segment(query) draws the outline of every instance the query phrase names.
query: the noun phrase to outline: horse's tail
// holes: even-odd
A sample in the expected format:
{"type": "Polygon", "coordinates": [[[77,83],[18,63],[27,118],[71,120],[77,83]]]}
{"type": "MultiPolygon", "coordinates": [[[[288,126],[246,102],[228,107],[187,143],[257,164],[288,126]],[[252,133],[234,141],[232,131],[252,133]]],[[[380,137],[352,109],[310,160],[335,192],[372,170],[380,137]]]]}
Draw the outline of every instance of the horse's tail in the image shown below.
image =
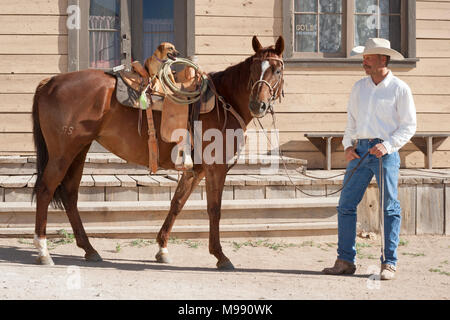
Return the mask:
{"type": "MultiPolygon", "coordinates": [[[[32,195],[32,203],[34,198],[41,183],[42,177],[45,169],[48,162],[48,151],[47,147],[41,128],[39,118],[39,97],[42,90],[51,80],[53,78],[48,78],[41,81],[37,87],[34,95],[33,102],[32,114],[33,124],[33,133],[34,143],[37,155],[36,158],[36,164],[37,176],[35,184],[32,195]]],[[[60,209],[64,210],[63,202],[62,200],[64,196],[64,189],[62,185],[59,185],[55,191],[53,197],[52,202],[53,206],[60,209]]]]}

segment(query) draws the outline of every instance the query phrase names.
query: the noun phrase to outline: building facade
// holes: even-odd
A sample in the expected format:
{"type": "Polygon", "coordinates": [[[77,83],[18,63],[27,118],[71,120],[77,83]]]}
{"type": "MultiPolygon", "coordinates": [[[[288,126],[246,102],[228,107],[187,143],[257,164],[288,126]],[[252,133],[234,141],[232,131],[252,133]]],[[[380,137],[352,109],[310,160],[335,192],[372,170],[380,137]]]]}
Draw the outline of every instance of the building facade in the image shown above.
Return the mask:
{"type": "MultiPolygon", "coordinates": [[[[52,75],[89,68],[105,69],[134,60],[145,60],[162,40],[173,42],[184,56],[196,55],[200,66],[206,71],[218,71],[243,60],[252,54],[251,38],[256,34],[263,45],[272,45],[280,34],[286,39],[285,62],[285,98],[275,106],[282,150],[286,156],[308,160],[308,168],[319,168],[323,166],[323,155],[305,138],[304,134],[324,131],[341,132],[345,129],[347,100],[353,84],[364,76],[360,61],[350,58],[352,46],[363,45],[367,38],[376,36],[390,39],[393,47],[406,57],[405,61],[391,63],[393,73],[409,84],[414,95],[418,117],[418,132],[450,133],[450,1],[324,0],[177,0],[165,1],[141,0],[2,0],[0,7],[0,155],[24,155],[33,154],[31,110],[34,91],[40,80],[52,75]]],[[[419,168],[424,166],[425,155],[411,142],[401,149],[402,168],[419,168]]],[[[450,138],[438,145],[433,157],[433,168],[450,168],[450,138]]],[[[341,145],[333,157],[332,168],[343,168],[345,164],[341,145]]],[[[272,118],[266,117],[262,125],[271,129],[272,118]]]]}

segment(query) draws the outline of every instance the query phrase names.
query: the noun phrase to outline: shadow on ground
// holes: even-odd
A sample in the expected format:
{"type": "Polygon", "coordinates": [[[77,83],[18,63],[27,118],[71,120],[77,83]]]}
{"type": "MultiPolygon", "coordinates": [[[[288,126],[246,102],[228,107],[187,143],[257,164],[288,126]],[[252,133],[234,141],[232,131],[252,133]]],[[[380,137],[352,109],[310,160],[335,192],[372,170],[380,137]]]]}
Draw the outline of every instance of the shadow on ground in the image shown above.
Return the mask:
{"type": "MultiPolygon", "coordinates": [[[[82,257],[78,257],[70,255],[66,255],[50,253],[56,266],[73,266],[93,268],[99,269],[106,268],[128,271],[155,270],[156,271],[175,271],[180,272],[184,271],[199,272],[223,272],[214,267],[209,268],[203,267],[184,267],[158,263],[156,260],[140,260],[118,259],[106,259],[100,262],[88,262],[82,257]]],[[[35,262],[37,254],[35,250],[26,249],[17,247],[7,246],[0,246],[0,264],[11,263],[27,265],[31,265],[39,267],[35,262]]],[[[237,268],[234,270],[225,272],[238,273],[270,273],[319,276],[325,276],[321,271],[307,270],[271,269],[249,268],[237,268]]],[[[353,277],[366,278],[370,276],[369,274],[348,275],[348,277],[353,277]]]]}

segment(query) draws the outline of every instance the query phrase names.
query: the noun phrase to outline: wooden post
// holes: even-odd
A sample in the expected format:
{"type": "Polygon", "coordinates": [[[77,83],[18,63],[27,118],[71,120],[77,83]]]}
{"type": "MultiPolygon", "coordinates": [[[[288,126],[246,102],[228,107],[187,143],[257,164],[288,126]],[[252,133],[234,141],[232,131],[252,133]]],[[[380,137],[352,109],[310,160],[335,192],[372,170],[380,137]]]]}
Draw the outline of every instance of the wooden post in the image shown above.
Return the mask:
{"type": "Polygon", "coordinates": [[[445,202],[445,206],[444,211],[445,209],[444,218],[444,224],[445,222],[444,229],[444,234],[446,235],[450,235],[450,184],[450,180],[447,180],[445,184],[444,185],[444,193],[445,197],[444,202],[445,202]]]}
{"type": "Polygon", "coordinates": [[[426,159],[426,163],[425,165],[427,169],[432,169],[432,163],[433,145],[433,137],[431,136],[427,137],[426,138],[426,144],[427,150],[426,159]]]}
{"type": "Polygon", "coordinates": [[[121,26],[121,31],[120,35],[121,39],[121,64],[127,65],[128,69],[131,65],[131,22],[130,9],[128,0],[121,0],[120,4],[121,26]]]}
{"type": "Polygon", "coordinates": [[[335,152],[338,147],[342,142],[343,134],[341,133],[326,132],[322,133],[317,133],[305,134],[304,136],[323,154],[325,158],[324,169],[327,170],[331,170],[332,164],[332,153],[335,152]]]}
{"type": "Polygon", "coordinates": [[[326,170],[331,170],[331,156],[332,150],[331,145],[332,137],[326,137],[326,153],[325,157],[326,163],[326,170]]]}
{"type": "Polygon", "coordinates": [[[425,156],[425,169],[432,169],[432,156],[434,151],[436,151],[439,146],[448,138],[449,134],[437,133],[423,133],[421,134],[417,134],[412,137],[411,141],[415,146],[419,148],[425,156]]]}

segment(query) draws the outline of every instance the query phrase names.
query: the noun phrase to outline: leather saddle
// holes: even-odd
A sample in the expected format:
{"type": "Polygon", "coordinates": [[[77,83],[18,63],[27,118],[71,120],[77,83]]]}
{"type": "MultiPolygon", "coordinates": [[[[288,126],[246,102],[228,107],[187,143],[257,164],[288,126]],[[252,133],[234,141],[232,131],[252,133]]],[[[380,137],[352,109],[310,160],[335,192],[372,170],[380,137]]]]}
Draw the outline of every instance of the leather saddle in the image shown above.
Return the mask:
{"type": "MultiPolygon", "coordinates": [[[[192,126],[193,122],[192,118],[192,114],[202,114],[210,112],[215,107],[215,96],[209,85],[207,90],[196,104],[191,106],[178,104],[174,102],[166,96],[157,77],[150,80],[150,76],[145,68],[137,61],[133,62],[131,71],[126,71],[123,67],[106,73],[116,77],[117,81],[116,86],[116,98],[122,105],[142,110],[140,98],[149,85],[150,89],[145,93],[149,102],[146,111],[147,120],[149,131],[149,167],[152,173],[156,172],[158,165],[158,149],[157,136],[154,126],[152,111],[158,111],[162,112],[161,126],[160,131],[160,138],[164,141],[170,143],[179,143],[182,141],[186,142],[186,137],[172,136],[176,130],[181,129],[191,133],[191,142],[193,138],[192,126]]],[[[195,72],[193,75],[191,68],[186,68],[175,74],[176,82],[176,86],[184,90],[195,90],[195,72]]],[[[180,159],[181,155],[177,158],[176,168],[180,170],[186,170],[185,161],[189,162],[189,156],[186,161],[186,155],[190,152],[185,147],[181,146],[183,159],[180,159]]],[[[138,126],[140,129],[140,121],[138,126]]]]}
{"type": "Polygon", "coordinates": [[[150,77],[146,69],[141,65],[139,61],[135,61],[131,64],[132,68],[132,72],[123,70],[119,71],[120,76],[126,84],[134,90],[138,92],[142,92],[146,88],[149,83],[149,79],[150,77]]]}
{"type": "MultiPolygon", "coordinates": [[[[139,109],[139,115],[138,130],[140,135],[142,112],[141,103],[140,99],[148,87],[149,83],[149,75],[146,69],[138,61],[132,62],[132,71],[126,71],[122,65],[118,71],[115,67],[112,72],[108,72],[106,73],[116,77],[116,99],[123,105],[139,109]]],[[[149,170],[154,173],[158,170],[159,156],[157,137],[154,125],[152,108],[150,103],[145,111],[148,125],[149,170]]]]}

